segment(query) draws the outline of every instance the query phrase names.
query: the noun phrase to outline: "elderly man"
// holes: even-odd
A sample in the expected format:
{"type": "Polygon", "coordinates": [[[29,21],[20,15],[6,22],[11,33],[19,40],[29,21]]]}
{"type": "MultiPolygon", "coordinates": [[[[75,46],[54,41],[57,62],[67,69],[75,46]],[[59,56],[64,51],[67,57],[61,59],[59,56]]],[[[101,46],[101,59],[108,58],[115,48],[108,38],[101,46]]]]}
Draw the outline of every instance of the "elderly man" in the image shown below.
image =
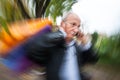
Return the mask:
{"type": "Polygon", "coordinates": [[[87,40],[85,36],[81,33],[79,29],[80,27],[81,21],[78,15],[72,12],[68,12],[63,18],[61,22],[61,24],[58,31],[54,32],[49,32],[40,36],[35,37],[33,40],[27,43],[27,48],[26,48],[28,52],[27,51],[27,56],[34,61],[45,66],[46,66],[47,80],[83,80],[82,76],[81,75],[80,67],[84,64],[89,62],[93,62],[97,60],[97,54],[94,53],[92,49],[90,41],[87,40]],[[81,43],[82,44],[78,44],[74,37],[76,37],[81,43]]]}

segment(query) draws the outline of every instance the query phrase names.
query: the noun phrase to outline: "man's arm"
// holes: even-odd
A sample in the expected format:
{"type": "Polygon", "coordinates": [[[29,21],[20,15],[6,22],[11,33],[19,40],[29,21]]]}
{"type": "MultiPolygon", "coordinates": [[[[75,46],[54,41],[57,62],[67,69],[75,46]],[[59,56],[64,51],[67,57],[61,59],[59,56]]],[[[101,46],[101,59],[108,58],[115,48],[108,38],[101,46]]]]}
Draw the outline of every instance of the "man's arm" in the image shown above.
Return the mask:
{"type": "Polygon", "coordinates": [[[99,57],[98,56],[98,55],[93,48],[92,45],[88,47],[83,46],[79,45],[78,47],[77,45],[77,49],[79,61],[81,65],[81,66],[87,63],[96,63],[97,62],[99,57]]]}
{"type": "Polygon", "coordinates": [[[90,63],[94,63],[98,61],[98,55],[94,49],[93,48],[91,41],[88,36],[83,35],[78,38],[81,42],[80,45],[79,43],[77,48],[79,49],[77,49],[79,53],[78,52],[80,60],[81,64],[90,63]]]}
{"type": "Polygon", "coordinates": [[[60,32],[49,32],[51,33],[47,33],[43,35],[39,35],[29,40],[25,43],[25,49],[27,53],[27,57],[32,60],[36,62],[41,64],[45,64],[47,60],[47,57],[49,57],[48,54],[50,49],[54,49],[52,48],[58,45],[60,45],[64,43],[64,37],[62,33],[60,32]]]}

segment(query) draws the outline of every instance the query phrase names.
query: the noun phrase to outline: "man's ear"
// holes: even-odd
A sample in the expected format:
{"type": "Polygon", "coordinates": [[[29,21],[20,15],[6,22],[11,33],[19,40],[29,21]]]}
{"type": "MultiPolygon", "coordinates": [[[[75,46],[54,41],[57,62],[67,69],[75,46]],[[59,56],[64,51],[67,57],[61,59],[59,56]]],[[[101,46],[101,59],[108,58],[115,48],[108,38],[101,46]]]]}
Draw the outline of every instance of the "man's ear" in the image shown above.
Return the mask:
{"type": "Polygon", "coordinates": [[[65,28],[65,23],[62,21],[60,25],[62,28],[65,28]]]}

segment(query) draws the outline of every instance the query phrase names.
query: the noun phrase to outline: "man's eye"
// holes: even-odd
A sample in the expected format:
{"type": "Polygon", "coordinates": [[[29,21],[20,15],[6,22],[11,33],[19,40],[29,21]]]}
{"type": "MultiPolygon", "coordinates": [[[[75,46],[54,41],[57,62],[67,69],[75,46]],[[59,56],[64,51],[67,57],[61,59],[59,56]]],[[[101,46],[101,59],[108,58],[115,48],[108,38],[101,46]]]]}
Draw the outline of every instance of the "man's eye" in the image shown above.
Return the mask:
{"type": "Polygon", "coordinates": [[[71,24],[74,26],[76,26],[76,24],[74,23],[71,24]]]}
{"type": "Polygon", "coordinates": [[[75,24],[77,23],[72,23],[73,26],[77,26],[79,29],[80,25],[75,24]]]}

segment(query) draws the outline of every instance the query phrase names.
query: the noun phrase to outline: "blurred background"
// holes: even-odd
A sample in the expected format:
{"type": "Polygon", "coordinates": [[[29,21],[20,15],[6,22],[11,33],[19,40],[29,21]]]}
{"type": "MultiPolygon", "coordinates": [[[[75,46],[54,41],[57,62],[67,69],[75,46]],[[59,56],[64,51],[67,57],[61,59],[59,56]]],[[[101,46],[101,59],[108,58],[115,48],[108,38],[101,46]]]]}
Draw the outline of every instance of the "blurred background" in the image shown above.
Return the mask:
{"type": "MultiPolygon", "coordinates": [[[[7,34],[8,32],[8,36],[11,36],[12,32],[11,32],[9,28],[11,27],[10,25],[14,24],[18,21],[21,28],[23,26],[27,24],[23,22],[27,20],[34,20],[38,18],[47,18],[52,20],[54,25],[59,25],[61,20],[61,17],[65,11],[66,12],[72,10],[80,16],[82,20],[82,28],[84,33],[91,35],[94,48],[99,55],[100,57],[99,61],[94,65],[87,65],[82,69],[87,72],[92,76],[92,80],[120,80],[120,53],[120,5],[119,6],[120,0],[71,0],[0,0],[0,52],[2,52],[3,48],[7,48],[2,39],[3,35],[2,33],[3,29],[7,34]]],[[[44,80],[45,75],[44,74],[38,71],[43,71],[44,69],[43,67],[33,66],[31,66],[30,70],[26,72],[19,74],[17,74],[12,71],[1,63],[4,58],[1,56],[4,54],[0,54],[0,79],[3,80],[44,80]],[[15,75],[14,76],[14,77],[11,76],[15,75]]],[[[16,26],[15,24],[13,28],[17,27],[16,26]]],[[[14,32],[12,33],[14,34],[16,33],[14,32]]],[[[53,29],[55,28],[54,26],[53,29]]],[[[18,30],[21,31],[23,30],[18,30]]]]}

